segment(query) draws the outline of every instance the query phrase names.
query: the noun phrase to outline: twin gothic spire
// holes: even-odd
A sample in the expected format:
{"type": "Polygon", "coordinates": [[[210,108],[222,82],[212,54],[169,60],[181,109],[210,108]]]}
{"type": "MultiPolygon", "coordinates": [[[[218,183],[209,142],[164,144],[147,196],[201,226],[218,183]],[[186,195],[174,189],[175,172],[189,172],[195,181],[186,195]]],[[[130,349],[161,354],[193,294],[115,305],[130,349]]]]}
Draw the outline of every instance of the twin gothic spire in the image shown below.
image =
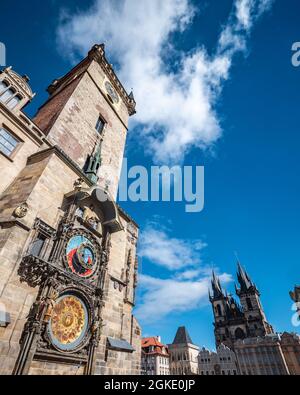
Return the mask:
{"type": "MultiPolygon", "coordinates": [[[[242,266],[238,260],[237,265],[237,277],[239,284],[240,288],[239,289],[236,285],[236,291],[238,295],[254,290],[257,291],[257,289],[255,285],[246,271],[242,266]]],[[[212,293],[213,294],[209,293],[210,300],[222,299],[227,297],[226,293],[222,288],[220,283],[220,279],[216,276],[215,272],[213,269],[212,276],[211,284],[212,288],[212,293]]]]}

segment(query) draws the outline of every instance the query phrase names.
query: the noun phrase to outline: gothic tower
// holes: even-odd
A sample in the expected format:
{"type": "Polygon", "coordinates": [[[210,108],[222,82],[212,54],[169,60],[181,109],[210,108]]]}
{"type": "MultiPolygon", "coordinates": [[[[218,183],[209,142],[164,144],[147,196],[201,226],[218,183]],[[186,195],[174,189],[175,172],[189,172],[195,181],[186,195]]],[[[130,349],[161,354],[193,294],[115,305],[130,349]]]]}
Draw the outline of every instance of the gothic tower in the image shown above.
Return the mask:
{"type": "Polygon", "coordinates": [[[208,295],[212,304],[214,316],[214,329],[216,345],[217,347],[223,344],[232,349],[234,345],[234,341],[239,338],[244,338],[247,331],[243,314],[241,308],[230,294],[229,296],[222,290],[219,278],[218,279],[213,271],[212,282],[212,294],[208,295]]]}
{"type": "Polygon", "coordinates": [[[30,119],[23,111],[24,106],[34,97],[26,76],[22,77],[9,68],[0,72],[0,339],[0,374],[87,374],[139,374],[141,355],[141,330],[133,314],[138,265],[137,255],[138,225],[115,203],[127,133],[129,117],[135,114],[135,101],[132,94],[128,95],[105,56],[104,45],[95,45],[89,52],[87,57],[64,76],[54,81],[48,89],[49,98],[39,110],[34,119],[30,119]]]}
{"type": "Polygon", "coordinates": [[[217,348],[221,343],[234,350],[234,345],[237,340],[241,340],[245,338],[252,337],[262,336],[273,333],[273,327],[267,322],[260,300],[260,295],[258,290],[242,266],[238,262],[238,270],[237,277],[241,288],[236,287],[236,293],[240,300],[240,304],[230,295],[224,292],[217,277],[213,271],[212,280],[212,294],[209,295],[213,310],[214,317],[215,337],[217,348]]]}
{"type": "Polygon", "coordinates": [[[240,288],[236,287],[236,293],[240,300],[243,310],[245,318],[248,324],[249,334],[251,337],[262,336],[273,333],[272,326],[267,322],[266,318],[260,299],[260,294],[257,288],[250,278],[248,274],[244,269],[238,261],[238,269],[237,276],[240,288]]]}
{"type": "Polygon", "coordinates": [[[198,363],[199,347],[193,344],[192,340],[186,328],[184,327],[179,327],[176,333],[173,343],[168,345],[168,347],[170,358],[170,375],[195,375],[199,374],[198,369],[198,363]]]}

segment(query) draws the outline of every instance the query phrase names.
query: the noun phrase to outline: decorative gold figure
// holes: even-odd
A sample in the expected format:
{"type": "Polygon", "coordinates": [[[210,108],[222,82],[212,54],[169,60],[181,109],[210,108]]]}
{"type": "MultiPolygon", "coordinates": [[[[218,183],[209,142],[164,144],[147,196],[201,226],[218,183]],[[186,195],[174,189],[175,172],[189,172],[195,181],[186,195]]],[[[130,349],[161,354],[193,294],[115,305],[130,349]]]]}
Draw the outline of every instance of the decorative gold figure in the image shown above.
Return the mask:
{"type": "Polygon", "coordinates": [[[27,215],[28,211],[29,208],[27,203],[25,202],[20,205],[14,210],[13,215],[17,218],[23,218],[27,215]]]}

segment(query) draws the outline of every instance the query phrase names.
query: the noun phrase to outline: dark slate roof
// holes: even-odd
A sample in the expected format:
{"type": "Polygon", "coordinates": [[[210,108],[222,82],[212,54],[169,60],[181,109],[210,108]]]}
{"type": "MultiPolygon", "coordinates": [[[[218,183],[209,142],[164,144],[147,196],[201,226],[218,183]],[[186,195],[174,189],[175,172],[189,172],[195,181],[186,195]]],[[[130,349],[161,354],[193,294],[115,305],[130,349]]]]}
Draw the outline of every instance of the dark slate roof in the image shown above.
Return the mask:
{"type": "Polygon", "coordinates": [[[108,343],[110,348],[116,350],[120,351],[131,352],[135,351],[135,349],[125,340],[120,339],[116,339],[109,337],[108,338],[108,343]]]}
{"type": "Polygon", "coordinates": [[[192,340],[190,336],[185,327],[179,327],[177,331],[176,335],[174,339],[173,344],[186,344],[188,343],[193,344],[192,340]]]}

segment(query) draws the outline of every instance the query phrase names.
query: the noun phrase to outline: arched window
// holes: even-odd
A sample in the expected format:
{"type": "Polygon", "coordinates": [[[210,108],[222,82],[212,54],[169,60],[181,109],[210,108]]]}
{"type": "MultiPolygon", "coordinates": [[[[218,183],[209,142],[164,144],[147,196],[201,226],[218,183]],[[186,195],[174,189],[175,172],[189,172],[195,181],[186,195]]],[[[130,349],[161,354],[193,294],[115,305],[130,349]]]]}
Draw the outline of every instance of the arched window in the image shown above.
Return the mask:
{"type": "Polygon", "coordinates": [[[1,94],[0,99],[1,101],[5,103],[11,98],[16,94],[14,93],[16,93],[14,89],[10,88],[6,90],[1,94]]]}
{"type": "Polygon", "coordinates": [[[9,86],[5,81],[0,81],[0,96],[9,86]]]}
{"type": "Polygon", "coordinates": [[[9,100],[8,104],[7,104],[10,109],[13,109],[14,108],[21,102],[22,98],[20,95],[15,95],[15,96],[10,99],[12,100],[9,100]]]}

